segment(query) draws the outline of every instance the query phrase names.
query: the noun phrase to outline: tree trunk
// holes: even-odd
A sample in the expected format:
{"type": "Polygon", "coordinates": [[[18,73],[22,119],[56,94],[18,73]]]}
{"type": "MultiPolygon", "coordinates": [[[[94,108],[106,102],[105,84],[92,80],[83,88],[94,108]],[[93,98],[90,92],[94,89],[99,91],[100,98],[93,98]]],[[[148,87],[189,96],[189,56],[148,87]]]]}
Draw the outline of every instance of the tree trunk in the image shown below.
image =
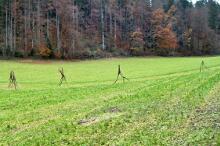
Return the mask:
{"type": "Polygon", "coordinates": [[[28,37],[27,32],[27,13],[26,2],[24,2],[24,23],[25,27],[24,34],[24,42],[25,40],[24,44],[24,48],[25,48],[24,52],[24,56],[27,57],[28,56],[27,47],[27,41],[28,37]]]}
{"type": "Polygon", "coordinates": [[[114,47],[117,48],[117,43],[116,45],[117,37],[117,26],[116,15],[114,18],[114,47]]]}
{"type": "Polygon", "coordinates": [[[14,29],[13,30],[13,47],[12,56],[16,55],[15,54],[16,46],[16,36],[17,38],[16,31],[16,19],[17,15],[16,11],[17,7],[16,2],[15,0],[15,6],[14,4],[15,8],[14,7],[15,10],[13,14],[14,19],[13,24],[14,29]]]}
{"type": "Polygon", "coordinates": [[[56,11],[56,22],[57,36],[57,50],[60,54],[61,49],[60,51],[61,46],[60,39],[60,22],[59,17],[56,11]]]}
{"type": "Polygon", "coordinates": [[[75,45],[75,38],[74,34],[75,36],[74,32],[76,31],[76,22],[75,24],[76,20],[76,17],[75,12],[76,14],[75,6],[75,2],[73,2],[73,5],[74,9],[73,7],[72,20],[73,27],[72,34],[72,45],[71,49],[72,47],[71,52],[71,57],[75,56],[74,55],[75,45]]]}
{"type": "Polygon", "coordinates": [[[6,55],[6,51],[8,47],[8,5],[6,5],[5,9],[6,13],[5,20],[5,49],[3,49],[3,57],[7,56],[6,55]]]}
{"type": "Polygon", "coordinates": [[[13,23],[12,10],[12,2],[10,5],[10,55],[12,55],[13,49],[13,23]]]}
{"type": "Polygon", "coordinates": [[[105,45],[105,30],[104,25],[105,27],[104,20],[104,7],[103,0],[101,0],[101,23],[102,29],[101,27],[102,33],[102,48],[104,51],[106,46],[105,45]]]}
{"type": "Polygon", "coordinates": [[[37,42],[37,46],[39,50],[40,46],[41,41],[39,40],[41,40],[40,36],[41,30],[40,29],[41,25],[40,27],[41,24],[40,19],[40,0],[38,0],[37,3],[37,29],[36,27],[37,31],[37,40],[36,38],[37,42]]]}

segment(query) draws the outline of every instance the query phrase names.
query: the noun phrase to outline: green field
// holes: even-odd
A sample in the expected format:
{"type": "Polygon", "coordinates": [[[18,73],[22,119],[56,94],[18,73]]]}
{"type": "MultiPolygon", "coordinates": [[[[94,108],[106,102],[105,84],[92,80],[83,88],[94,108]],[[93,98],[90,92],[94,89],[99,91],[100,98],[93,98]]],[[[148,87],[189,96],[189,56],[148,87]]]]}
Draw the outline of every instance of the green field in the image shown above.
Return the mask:
{"type": "Polygon", "coordinates": [[[193,57],[191,58],[140,58],[112,59],[92,61],[71,62],[51,61],[32,61],[28,60],[6,61],[0,61],[0,145],[81,145],[188,145],[220,145],[220,57],[193,57]],[[15,72],[18,84],[18,90],[9,89],[8,86],[9,73],[12,69],[15,72]],[[124,74],[131,80],[124,83],[120,80],[117,84],[113,84],[117,74],[117,65],[120,64],[124,74]],[[61,86],[58,86],[60,76],[57,69],[63,67],[68,81],[61,86]],[[207,68],[201,74],[199,69],[203,59],[207,68]]]}

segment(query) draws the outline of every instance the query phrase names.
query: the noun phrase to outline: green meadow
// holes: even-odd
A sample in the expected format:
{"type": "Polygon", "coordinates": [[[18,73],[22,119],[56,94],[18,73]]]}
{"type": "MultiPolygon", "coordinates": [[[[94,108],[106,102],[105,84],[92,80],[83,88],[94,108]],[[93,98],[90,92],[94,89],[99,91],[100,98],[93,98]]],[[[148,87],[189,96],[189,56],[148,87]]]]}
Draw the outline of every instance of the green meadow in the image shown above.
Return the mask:
{"type": "Polygon", "coordinates": [[[139,58],[109,59],[90,61],[78,61],[73,62],[63,61],[38,61],[28,60],[0,61],[0,145],[59,145],[150,145],[220,145],[220,57],[160,58],[156,57],[150,58],[139,58]],[[9,72],[14,70],[17,81],[17,90],[8,87],[9,81],[9,72]],[[115,84],[113,84],[117,76],[117,68],[120,63],[122,72],[130,80],[123,83],[122,78],[115,84]],[[63,68],[67,81],[59,86],[60,75],[58,71],[59,68],[63,68]],[[205,64],[204,69],[200,73],[200,65],[203,59],[205,64]]]}

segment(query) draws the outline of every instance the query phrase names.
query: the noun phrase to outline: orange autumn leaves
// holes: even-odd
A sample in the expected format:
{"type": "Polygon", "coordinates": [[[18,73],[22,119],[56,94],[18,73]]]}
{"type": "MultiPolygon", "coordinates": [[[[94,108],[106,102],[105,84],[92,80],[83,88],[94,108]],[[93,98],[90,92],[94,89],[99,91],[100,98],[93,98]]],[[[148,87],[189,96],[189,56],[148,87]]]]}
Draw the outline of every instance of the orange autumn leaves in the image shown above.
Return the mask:
{"type": "Polygon", "coordinates": [[[153,14],[152,24],[155,26],[154,29],[154,37],[156,41],[158,52],[161,54],[174,51],[177,47],[178,49],[178,42],[176,34],[172,29],[174,23],[175,24],[176,19],[172,16],[174,16],[176,9],[175,5],[174,7],[173,5],[170,10],[166,13],[162,10],[164,9],[157,9],[153,14]]]}
{"type": "Polygon", "coordinates": [[[173,32],[171,28],[167,26],[167,27],[159,29],[156,34],[158,47],[160,48],[169,49],[176,49],[178,46],[176,34],[173,32]]]}

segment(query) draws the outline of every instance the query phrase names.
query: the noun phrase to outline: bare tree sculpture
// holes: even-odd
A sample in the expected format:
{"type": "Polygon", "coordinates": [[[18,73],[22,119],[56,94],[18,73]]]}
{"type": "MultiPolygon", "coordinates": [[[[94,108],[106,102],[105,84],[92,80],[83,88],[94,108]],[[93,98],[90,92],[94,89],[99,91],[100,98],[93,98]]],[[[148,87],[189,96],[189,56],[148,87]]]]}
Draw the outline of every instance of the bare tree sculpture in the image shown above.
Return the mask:
{"type": "Polygon", "coordinates": [[[14,71],[12,71],[10,72],[9,81],[9,86],[8,87],[10,88],[14,86],[15,90],[17,89],[17,84],[15,75],[14,71]]]}
{"type": "Polygon", "coordinates": [[[119,64],[118,67],[118,72],[116,82],[115,80],[114,85],[118,80],[120,75],[122,78],[124,83],[125,80],[127,80],[129,81],[129,79],[124,76],[121,70],[121,68],[119,64]]]}
{"type": "Polygon", "coordinates": [[[62,68],[58,70],[61,75],[61,77],[59,85],[60,87],[62,85],[63,81],[66,81],[66,76],[65,76],[63,68],[62,68]]]}
{"type": "Polygon", "coordinates": [[[207,69],[206,65],[205,67],[205,63],[206,62],[202,61],[200,67],[200,72],[201,72],[205,69],[207,69]]]}

